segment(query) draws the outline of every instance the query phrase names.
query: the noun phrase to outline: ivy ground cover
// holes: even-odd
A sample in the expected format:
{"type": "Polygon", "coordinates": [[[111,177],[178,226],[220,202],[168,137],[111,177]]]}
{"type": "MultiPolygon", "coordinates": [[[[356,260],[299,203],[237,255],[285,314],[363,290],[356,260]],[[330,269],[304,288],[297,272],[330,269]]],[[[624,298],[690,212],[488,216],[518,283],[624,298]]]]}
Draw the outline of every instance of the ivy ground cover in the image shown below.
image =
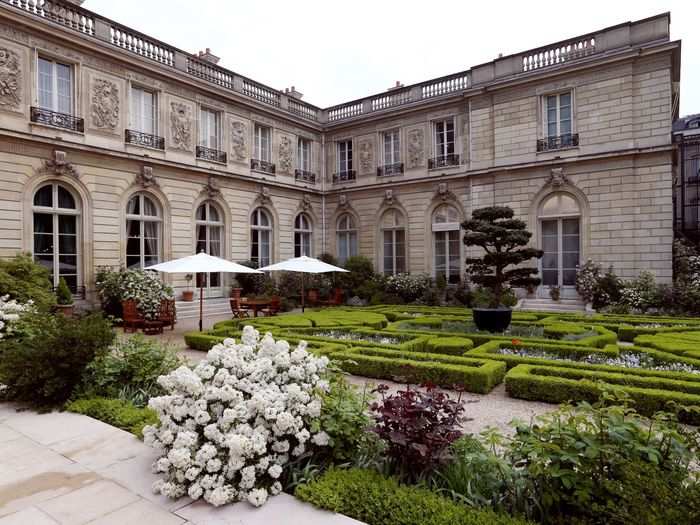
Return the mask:
{"type": "Polygon", "coordinates": [[[601,391],[612,388],[624,390],[636,401],[640,412],[650,414],[657,410],[673,408],[685,422],[700,423],[700,319],[595,314],[591,315],[514,312],[512,327],[504,333],[481,332],[475,328],[470,310],[461,308],[404,305],[361,308],[336,308],[265,318],[226,321],[218,324],[210,331],[185,334],[189,347],[205,350],[229,337],[238,338],[244,325],[252,325],[262,333],[268,333],[291,342],[307,341],[310,352],[329,357],[336,366],[354,375],[411,383],[427,382],[448,388],[457,386],[473,393],[487,393],[505,380],[508,395],[522,399],[559,402],[597,399],[601,391]]]}

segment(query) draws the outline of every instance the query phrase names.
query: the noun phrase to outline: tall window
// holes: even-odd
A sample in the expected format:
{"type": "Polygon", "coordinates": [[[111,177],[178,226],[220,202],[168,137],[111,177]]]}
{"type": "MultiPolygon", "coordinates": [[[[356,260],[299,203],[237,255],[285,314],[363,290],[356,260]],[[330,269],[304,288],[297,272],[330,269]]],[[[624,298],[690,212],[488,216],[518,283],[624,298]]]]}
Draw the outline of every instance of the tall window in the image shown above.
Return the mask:
{"type": "Polygon", "coordinates": [[[547,137],[553,137],[572,134],[571,92],[567,92],[559,94],[546,96],[545,110],[546,112],[546,133],[547,137]]]}
{"type": "Polygon", "coordinates": [[[391,130],[393,131],[388,131],[383,134],[383,139],[384,147],[383,152],[384,156],[383,163],[387,165],[395,164],[401,162],[400,155],[400,134],[399,130],[391,130]]]}
{"type": "Polygon", "coordinates": [[[126,259],[127,267],[133,269],[143,268],[160,262],[161,246],[161,231],[162,219],[159,208],[151,197],[145,194],[136,194],[127,202],[126,219],[126,232],[127,236],[126,259]]]}
{"type": "Polygon", "coordinates": [[[298,169],[303,171],[310,172],[311,170],[311,141],[302,137],[298,138],[297,165],[298,169]]]}
{"type": "Polygon", "coordinates": [[[542,277],[542,285],[547,286],[574,287],[576,280],[576,269],[580,262],[580,245],[581,213],[579,205],[572,195],[565,193],[555,193],[545,200],[539,210],[539,217],[541,236],[541,248],[545,252],[540,262],[542,277]]]}
{"type": "Polygon", "coordinates": [[[306,214],[301,213],[296,216],[294,224],[294,257],[311,256],[312,228],[311,222],[306,214]]]}
{"type": "Polygon", "coordinates": [[[38,102],[40,107],[49,110],[60,113],[73,115],[73,71],[72,66],[50,59],[39,57],[38,62],[38,102]]]}
{"type": "Polygon", "coordinates": [[[258,208],[254,210],[251,219],[251,260],[257,263],[259,267],[266,266],[271,263],[272,231],[272,222],[267,211],[262,208],[258,208]]]}
{"type": "Polygon", "coordinates": [[[271,145],[270,143],[271,131],[269,127],[255,124],[254,131],[254,159],[261,160],[267,162],[271,162],[271,145]]]}
{"type": "Polygon", "coordinates": [[[382,253],[383,267],[383,273],[388,275],[406,272],[406,246],[405,221],[403,216],[397,209],[390,209],[383,214],[380,225],[383,251],[382,253]]]}
{"type": "Polygon", "coordinates": [[[48,269],[54,286],[58,285],[59,279],[63,276],[72,292],[77,292],[79,279],[80,242],[79,227],[80,208],[73,194],[64,186],[55,182],[42,185],[33,196],[33,252],[35,261],[48,269]]]}
{"type": "Polygon", "coordinates": [[[336,239],[338,260],[340,264],[344,264],[348,258],[358,255],[358,241],[356,224],[351,214],[343,214],[338,218],[336,228],[336,239]]]}
{"type": "Polygon", "coordinates": [[[456,208],[450,205],[445,204],[438,207],[434,212],[432,218],[432,226],[434,249],[434,267],[435,277],[444,276],[449,283],[459,282],[460,278],[460,229],[459,214],[456,208]]]}
{"type": "Polygon", "coordinates": [[[220,150],[220,113],[206,108],[201,108],[200,113],[200,145],[209,149],[220,150]]]}
{"type": "Polygon", "coordinates": [[[454,119],[450,118],[443,120],[437,121],[433,123],[434,131],[434,146],[435,156],[439,158],[445,158],[455,153],[455,138],[454,119]]]}
{"type": "MultiPolygon", "coordinates": [[[[213,203],[208,201],[202,204],[197,208],[195,217],[197,237],[196,240],[196,253],[203,252],[213,256],[222,257],[223,234],[224,224],[222,215],[217,206],[213,203]]],[[[199,273],[197,276],[197,288],[203,287],[216,288],[221,286],[221,273],[199,273]]]]}
{"type": "Polygon", "coordinates": [[[352,140],[342,141],[337,143],[337,170],[339,174],[347,173],[353,170],[353,155],[352,140]]]}
{"type": "Polygon", "coordinates": [[[132,86],[131,91],[131,129],[144,133],[152,135],[157,135],[157,109],[156,94],[152,92],[139,87],[132,86]]]}

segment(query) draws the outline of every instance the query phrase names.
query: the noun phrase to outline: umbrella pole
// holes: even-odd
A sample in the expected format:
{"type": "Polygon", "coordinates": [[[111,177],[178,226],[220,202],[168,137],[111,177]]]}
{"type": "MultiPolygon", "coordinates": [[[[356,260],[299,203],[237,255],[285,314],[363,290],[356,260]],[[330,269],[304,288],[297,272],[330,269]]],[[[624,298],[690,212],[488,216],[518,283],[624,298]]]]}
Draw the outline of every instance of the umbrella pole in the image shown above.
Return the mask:
{"type": "Polygon", "coordinates": [[[200,280],[200,306],[199,327],[199,332],[203,331],[203,291],[202,280],[200,280]]]}
{"type": "Polygon", "coordinates": [[[301,281],[301,292],[302,298],[301,296],[302,309],[302,313],[304,313],[305,309],[305,298],[304,283],[304,279],[305,275],[302,271],[301,276],[302,274],[301,281]]]}

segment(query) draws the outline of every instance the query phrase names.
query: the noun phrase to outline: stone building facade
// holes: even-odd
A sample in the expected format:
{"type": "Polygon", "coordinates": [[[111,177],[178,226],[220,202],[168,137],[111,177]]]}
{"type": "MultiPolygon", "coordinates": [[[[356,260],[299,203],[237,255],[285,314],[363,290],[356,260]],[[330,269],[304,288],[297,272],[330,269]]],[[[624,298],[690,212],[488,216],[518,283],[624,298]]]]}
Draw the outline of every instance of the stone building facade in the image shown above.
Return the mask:
{"type": "MultiPolygon", "coordinates": [[[[533,243],[546,251],[540,267],[546,285],[558,285],[570,295],[576,266],[588,257],[614,268],[624,278],[648,269],[662,281],[670,280],[673,229],[671,124],[678,113],[680,42],[669,41],[669,13],[620,25],[483,64],[465,71],[324,109],[302,101],[296,90],[281,92],[218,66],[210,51],[194,56],[68,2],[31,0],[0,0],[0,257],[27,251],[77,289],[92,293],[97,266],[138,267],[204,250],[234,260],[273,262],[301,254],[333,253],[341,259],[360,253],[372,259],[378,271],[440,274],[455,282],[463,274],[465,252],[458,226],[477,207],[509,204],[534,232],[533,243]]],[[[212,276],[208,296],[226,294],[226,276],[212,276]]]]}

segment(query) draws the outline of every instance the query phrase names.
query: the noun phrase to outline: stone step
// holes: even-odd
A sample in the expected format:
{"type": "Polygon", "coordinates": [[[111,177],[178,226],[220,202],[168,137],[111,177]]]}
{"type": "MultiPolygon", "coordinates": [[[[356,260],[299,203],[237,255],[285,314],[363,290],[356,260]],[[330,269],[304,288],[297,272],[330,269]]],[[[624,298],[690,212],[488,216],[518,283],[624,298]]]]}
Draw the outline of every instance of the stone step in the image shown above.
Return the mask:
{"type": "MultiPolygon", "coordinates": [[[[223,298],[214,298],[204,299],[203,312],[204,317],[225,316],[231,314],[229,298],[224,296],[223,298]]],[[[198,318],[200,313],[200,304],[197,298],[193,301],[176,301],[176,310],[178,319],[185,319],[198,318]]]]}
{"type": "Polygon", "coordinates": [[[527,298],[522,300],[517,309],[523,311],[540,311],[581,313],[585,312],[585,304],[583,301],[575,299],[562,299],[556,302],[545,298],[527,298]]]}

